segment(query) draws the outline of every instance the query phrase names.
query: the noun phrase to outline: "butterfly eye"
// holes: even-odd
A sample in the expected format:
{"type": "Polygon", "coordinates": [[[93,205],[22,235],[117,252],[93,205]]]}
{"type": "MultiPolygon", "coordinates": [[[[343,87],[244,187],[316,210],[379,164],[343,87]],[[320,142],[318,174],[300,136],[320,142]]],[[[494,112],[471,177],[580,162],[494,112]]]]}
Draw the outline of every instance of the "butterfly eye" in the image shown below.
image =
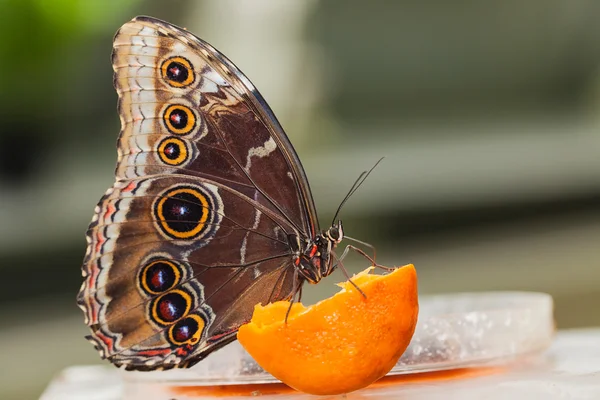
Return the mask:
{"type": "Polygon", "coordinates": [[[201,316],[193,314],[180,320],[171,326],[168,332],[167,339],[173,344],[179,346],[186,344],[194,344],[198,343],[203,331],[205,327],[205,321],[201,316]]]}
{"type": "Polygon", "coordinates": [[[212,208],[209,198],[194,188],[184,186],[173,189],[166,192],[155,205],[155,216],[160,228],[165,234],[174,239],[189,240],[197,237],[201,235],[207,227],[207,221],[212,208]]]}
{"type": "Polygon", "coordinates": [[[143,291],[149,294],[158,294],[163,293],[171,289],[180,282],[182,274],[181,267],[168,260],[154,260],[142,268],[140,275],[140,283],[143,291]]]}
{"type": "Polygon", "coordinates": [[[188,314],[191,308],[192,303],[192,299],[191,295],[182,290],[173,290],[155,299],[151,305],[151,314],[154,321],[160,325],[168,325],[180,319],[188,314]]]}
{"type": "Polygon", "coordinates": [[[333,227],[331,228],[330,228],[328,233],[331,239],[336,240],[340,239],[339,238],[339,232],[337,227],[333,227]]]}
{"type": "Polygon", "coordinates": [[[176,56],[178,57],[171,57],[163,62],[161,68],[162,78],[171,86],[178,88],[186,87],[192,85],[195,79],[195,74],[191,64],[186,58],[176,56]]]}
{"type": "Polygon", "coordinates": [[[196,125],[196,117],[193,111],[186,106],[180,105],[171,105],[164,111],[163,119],[167,130],[171,133],[179,135],[186,135],[193,131],[196,125]]]}
{"type": "Polygon", "coordinates": [[[169,165],[177,166],[183,164],[188,158],[189,153],[186,145],[184,141],[180,139],[176,138],[168,138],[161,141],[158,147],[158,154],[161,160],[165,163],[169,165]]]}

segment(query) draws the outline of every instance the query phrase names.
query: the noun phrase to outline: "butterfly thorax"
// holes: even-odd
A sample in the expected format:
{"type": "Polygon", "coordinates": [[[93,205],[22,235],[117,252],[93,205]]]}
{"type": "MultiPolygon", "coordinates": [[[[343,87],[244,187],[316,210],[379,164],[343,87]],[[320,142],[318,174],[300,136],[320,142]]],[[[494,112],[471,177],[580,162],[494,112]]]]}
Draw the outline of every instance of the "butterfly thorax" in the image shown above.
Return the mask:
{"type": "Polygon", "coordinates": [[[316,284],[323,278],[331,274],[334,270],[336,266],[332,254],[337,245],[343,238],[343,228],[340,220],[337,225],[333,224],[330,228],[319,233],[315,238],[307,240],[302,243],[301,239],[293,234],[290,238],[290,247],[295,251],[294,260],[294,264],[299,275],[312,284],[316,284]]]}

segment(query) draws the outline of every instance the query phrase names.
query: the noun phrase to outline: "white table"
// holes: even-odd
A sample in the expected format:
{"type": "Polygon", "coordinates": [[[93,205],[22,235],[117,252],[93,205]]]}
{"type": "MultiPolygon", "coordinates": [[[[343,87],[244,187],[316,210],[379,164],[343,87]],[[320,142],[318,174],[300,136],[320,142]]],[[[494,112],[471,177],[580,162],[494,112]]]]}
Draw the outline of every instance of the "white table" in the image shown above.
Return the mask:
{"type": "MultiPolygon", "coordinates": [[[[405,400],[420,399],[459,399],[463,400],[476,399],[546,400],[559,399],[600,399],[600,328],[592,329],[563,331],[559,332],[550,348],[541,355],[526,361],[518,361],[499,372],[477,377],[467,377],[448,380],[400,383],[388,386],[367,388],[344,396],[328,396],[329,399],[343,398],[348,399],[401,399],[405,400]]],[[[113,367],[77,366],[66,369],[53,380],[40,399],[45,400],[132,400],[137,394],[130,393],[125,397],[123,392],[125,387],[121,378],[121,372],[113,367]]],[[[301,400],[317,397],[294,392],[290,393],[260,396],[269,399],[301,400]]],[[[204,399],[209,397],[185,397],[156,391],[150,399],[145,394],[147,400],[194,399],[204,399]]]]}

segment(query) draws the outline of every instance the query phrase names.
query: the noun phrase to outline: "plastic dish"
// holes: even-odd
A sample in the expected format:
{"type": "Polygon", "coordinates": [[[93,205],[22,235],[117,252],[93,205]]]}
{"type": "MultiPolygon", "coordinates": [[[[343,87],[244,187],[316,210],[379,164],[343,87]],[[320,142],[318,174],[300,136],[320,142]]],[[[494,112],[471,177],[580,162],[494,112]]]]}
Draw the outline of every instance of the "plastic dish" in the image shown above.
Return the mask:
{"type": "MultiPolygon", "coordinates": [[[[541,293],[519,292],[487,292],[483,293],[463,293],[421,297],[419,320],[415,334],[408,349],[388,375],[395,375],[443,370],[505,363],[517,357],[542,351],[550,345],[554,333],[553,304],[551,296],[541,293]]],[[[235,342],[211,355],[191,369],[154,372],[126,372],[122,374],[126,389],[137,385],[158,384],[186,386],[201,386],[274,383],[279,381],[259,367],[238,343],[235,342]]]]}

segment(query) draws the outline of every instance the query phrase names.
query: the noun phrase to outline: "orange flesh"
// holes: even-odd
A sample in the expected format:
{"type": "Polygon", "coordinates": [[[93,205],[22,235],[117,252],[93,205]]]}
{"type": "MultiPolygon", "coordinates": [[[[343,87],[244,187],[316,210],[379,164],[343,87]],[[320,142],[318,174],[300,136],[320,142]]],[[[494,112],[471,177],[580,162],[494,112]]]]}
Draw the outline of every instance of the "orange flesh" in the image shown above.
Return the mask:
{"type": "Polygon", "coordinates": [[[237,339],[261,367],[286,384],[302,392],[323,395],[346,393],[365,387],[385,375],[396,363],[410,342],[417,322],[418,310],[417,276],[413,265],[407,265],[383,276],[369,274],[372,266],[351,279],[365,293],[366,299],[348,282],[341,283],[342,290],[333,296],[310,307],[306,307],[299,303],[293,305],[286,324],[285,317],[290,302],[282,301],[264,306],[257,305],[251,322],[240,327],[237,339]]]}

